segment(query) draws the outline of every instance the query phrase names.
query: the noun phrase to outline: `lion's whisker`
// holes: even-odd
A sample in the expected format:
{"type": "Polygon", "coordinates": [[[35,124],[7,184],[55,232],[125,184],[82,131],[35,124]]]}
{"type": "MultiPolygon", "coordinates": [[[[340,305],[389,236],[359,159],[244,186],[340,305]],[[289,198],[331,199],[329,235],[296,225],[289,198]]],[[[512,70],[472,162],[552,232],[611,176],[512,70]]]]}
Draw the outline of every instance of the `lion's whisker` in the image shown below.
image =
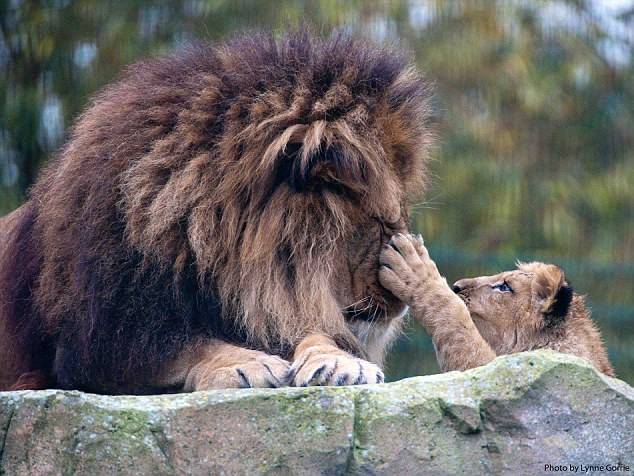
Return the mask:
{"type": "Polygon", "coordinates": [[[370,318],[367,322],[367,326],[362,339],[364,343],[366,343],[373,325],[376,319],[378,313],[380,309],[379,308],[374,302],[374,301],[371,297],[370,299],[371,305],[375,306],[374,307],[373,311],[370,318]]]}
{"type": "Polygon", "coordinates": [[[350,315],[350,317],[355,317],[369,309],[372,305],[372,298],[369,296],[367,296],[362,299],[348,306],[341,311],[345,314],[350,315]],[[367,305],[360,309],[355,309],[356,306],[362,303],[367,300],[369,300],[367,305]]]}
{"type": "Polygon", "coordinates": [[[361,299],[345,307],[344,310],[349,308],[354,307],[358,305],[371,298],[370,296],[366,296],[361,299]]]}

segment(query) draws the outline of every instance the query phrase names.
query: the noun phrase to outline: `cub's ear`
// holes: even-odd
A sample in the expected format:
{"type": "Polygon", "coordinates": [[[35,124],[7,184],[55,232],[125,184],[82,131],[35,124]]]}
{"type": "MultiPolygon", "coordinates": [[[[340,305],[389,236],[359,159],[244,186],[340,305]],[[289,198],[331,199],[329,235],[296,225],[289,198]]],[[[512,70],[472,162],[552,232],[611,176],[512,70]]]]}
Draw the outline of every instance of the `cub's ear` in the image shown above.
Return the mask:
{"type": "Polygon", "coordinates": [[[563,321],[568,313],[573,297],[573,288],[566,283],[564,283],[560,288],[556,295],[555,295],[553,303],[545,316],[549,321],[550,325],[560,321],[563,321]]]}
{"type": "Polygon", "coordinates": [[[536,294],[541,306],[541,312],[543,313],[546,325],[551,326],[559,323],[563,321],[568,313],[573,296],[573,288],[566,282],[563,270],[557,266],[548,264],[543,264],[534,268],[535,276],[533,284],[533,292],[536,294]]]}

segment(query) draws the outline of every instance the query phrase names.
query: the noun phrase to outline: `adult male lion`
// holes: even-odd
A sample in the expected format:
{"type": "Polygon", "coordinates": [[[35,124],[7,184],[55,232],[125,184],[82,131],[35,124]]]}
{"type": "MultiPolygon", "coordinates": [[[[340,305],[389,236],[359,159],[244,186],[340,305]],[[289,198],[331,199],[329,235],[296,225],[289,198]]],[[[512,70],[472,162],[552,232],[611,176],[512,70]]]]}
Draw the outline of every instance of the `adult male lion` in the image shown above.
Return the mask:
{"type": "Polygon", "coordinates": [[[407,200],[421,189],[427,145],[430,141],[426,85],[405,59],[394,51],[337,34],[324,41],[305,34],[289,34],[277,41],[266,35],[245,36],[222,46],[202,46],[131,66],[121,80],[102,91],[78,121],[66,146],[41,175],[26,204],[3,221],[4,243],[0,265],[1,387],[30,388],[49,385],[107,393],[134,393],[226,387],[364,383],[381,381],[380,360],[398,325],[405,306],[377,283],[379,249],[394,233],[407,229],[407,200]]]}

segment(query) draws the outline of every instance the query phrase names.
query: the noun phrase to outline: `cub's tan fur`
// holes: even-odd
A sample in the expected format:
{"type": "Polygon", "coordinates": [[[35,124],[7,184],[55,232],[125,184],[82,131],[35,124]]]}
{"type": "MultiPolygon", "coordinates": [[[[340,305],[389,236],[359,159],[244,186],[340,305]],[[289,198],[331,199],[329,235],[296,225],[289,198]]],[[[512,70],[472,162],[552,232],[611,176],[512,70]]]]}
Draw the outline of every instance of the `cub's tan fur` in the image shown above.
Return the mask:
{"type": "Polygon", "coordinates": [[[554,265],[537,262],[519,263],[517,269],[495,275],[459,280],[450,288],[429,256],[421,237],[398,234],[382,249],[380,276],[381,283],[411,307],[412,314],[426,329],[433,340],[440,366],[443,371],[468,369],[485,364],[499,355],[544,348],[548,348],[584,358],[605,374],[614,376],[600,333],[592,321],[583,297],[574,293],[566,281],[563,270],[554,265]]]}

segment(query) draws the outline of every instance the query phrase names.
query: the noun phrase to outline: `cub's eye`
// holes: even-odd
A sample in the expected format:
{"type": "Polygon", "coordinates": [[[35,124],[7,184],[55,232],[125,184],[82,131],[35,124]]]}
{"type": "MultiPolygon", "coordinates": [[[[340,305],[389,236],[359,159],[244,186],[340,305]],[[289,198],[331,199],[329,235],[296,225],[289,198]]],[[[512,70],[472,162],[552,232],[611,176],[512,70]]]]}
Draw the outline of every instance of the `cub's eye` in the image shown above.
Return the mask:
{"type": "Polygon", "coordinates": [[[493,289],[497,289],[501,291],[502,292],[513,292],[513,290],[510,286],[506,281],[503,282],[492,286],[493,289]]]}

